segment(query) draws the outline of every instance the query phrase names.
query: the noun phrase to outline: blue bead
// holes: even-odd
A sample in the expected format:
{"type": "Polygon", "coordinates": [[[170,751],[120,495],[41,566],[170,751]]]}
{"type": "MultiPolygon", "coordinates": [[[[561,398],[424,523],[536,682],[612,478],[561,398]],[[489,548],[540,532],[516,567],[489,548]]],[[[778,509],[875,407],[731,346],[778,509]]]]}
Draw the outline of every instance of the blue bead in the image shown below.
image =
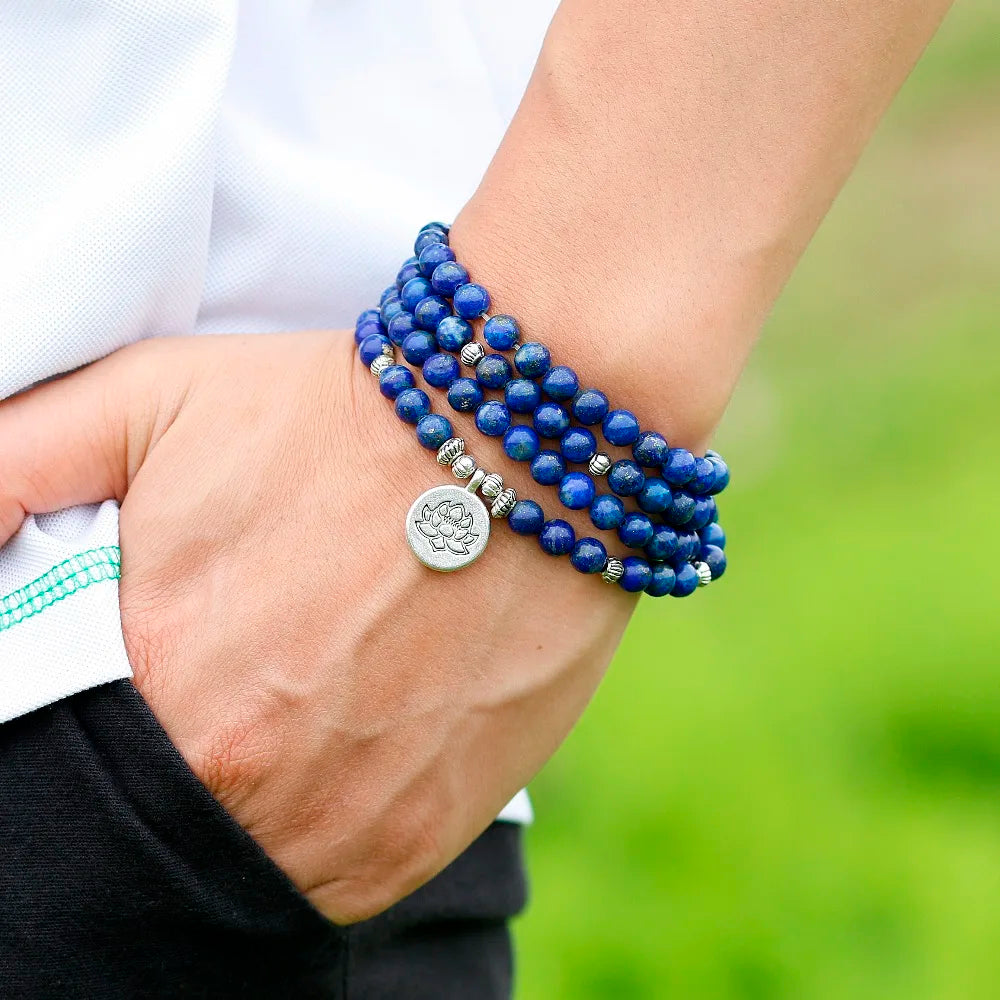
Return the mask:
{"type": "Polygon", "coordinates": [[[389,399],[396,399],[401,392],[413,388],[415,384],[414,377],[410,369],[403,365],[390,365],[379,375],[379,388],[381,393],[389,399]]]}
{"type": "Polygon", "coordinates": [[[448,316],[439,323],[436,332],[436,336],[439,347],[444,351],[457,352],[467,343],[473,338],[473,330],[467,321],[456,316],[448,316]]]}
{"type": "Polygon", "coordinates": [[[619,581],[619,586],[628,592],[636,593],[645,590],[652,582],[652,569],[650,565],[645,559],[635,556],[627,556],[622,560],[624,567],[624,572],[619,581]]]}
{"type": "Polygon", "coordinates": [[[727,563],[727,558],[725,552],[717,546],[710,545],[704,547],[701,554],[701,558],[709,567],[712,573],[712,577],[713,581],[724,575],[727,563]]]}
{"type": "Polygon", "coordinates": [[[374,359],[383,353],[383,347],[390,345],[389,338],[381,333],[373,333],[366,337],[361,343],[359,347],[359,355],[363,363],[370,366],[374,359]]]}
{"type": "Polygon", "coordinates": [[[532,477],[541,485],[552,486],[559,483],[566,472],[565,462],[559,453],[551,450],[541,450],[531,462],[530,469],[532,477]]]}
{"type": "Polygon", "coordinates": [[[404,311],[399,311],[391,320],[388,324],[387,333],[391,341],[397,345],[401,345],[408,335],[416,330],[417,328],[411,313],[404,311]]]}
{"type": "Polygon", "coordinates": [[[468,283],[461,286],[454,292],[453,305],[455,313],[467,320],[480,317],[490,309],[490,296],[485,288],[475,283],[468,283]]]}
{"type": "Polygon", "coordinates": [[[443,318],[451,315],[451,309],[444,299],[436,295],[429,295],[419,302],[414,311],[414,319],[417,325],[426,330],[434,332],[443,318]]]}
{"type": "Polygon", "coordinates": [[[500,351],[510,350],[519,340],[519,328],[515,318],[505,315],[496,315],[487,320],[484,326],[483,332],[486,342],[494,349],[500,351]]]}
{"type": "Polygon", "coordinates": [[[551,367],[542,379],[542,391],[552,399],[558,401],[563,401],[571,399],[576,395],[579,387],[578,377],[572,369],[563,365],[551,367]]]}
{"type": "Polygon", "coordinates": [[[492,437],[497,437],[503,435],[511,425],[511,415],[505,404],[494,399],[481,404],[476,411],[475,422],[478,429],[485,435],[492,437]]]}
{"type": "Polygon", "coordinates": [[[434,336],[425,330],[418,330],[407,335],[401,346],[402,353],[407,362],[415,366],[421,366],[430,356],[436,352],[437,344],[434,336]]]}
{"type": "Polygon", "coordinates": [[[602,530],[614,530],[620,525],[625,515],[625,508],[623,502],[617,497],[610,494],[601,494],[595,498],[590,507],[590,518],[595,527],[602,530]]]}
{"type": "Polygon", "coordinates": [[[403,307],[398,295],[387,298],[383,303],[380,309],[380,313],[383,326],[387,328],[393,318],[403,312],[403,307]]]}
{"type": "Polygon", "coordinates": [[[674,494],[672,505],[664,512],[664,519],[673,526],[678,527],[686,525],[693,515],[695,508],[695,499],[688,494],[679,491],[674,494]]]}
{"type": "Polygon", "coordinates": [[[436,414],[430,413],[419,419],[416,428],[416,434],[421,445],[428,449],[437,451],[453,434],[452,425],[448,419],[436,414]]]}
{"type": "Polygon", "coordinates": [[[545,522],[539,535],[539,543],[542,550],[551,555],[558,556],[565,555],[571,551],[575,543],[575,532],[571,525],[562,519],[554,519],[545,522]]]}
{"type": "Polygon", "coordinates": [[[534,500],[519,500],[515,504],[507,518],[510,528],[516,533],[522,535],[537,535],[542,529],[544,522],[544,515],[542,509],[534,500]]]}
{"type": "Polygon", "coordinates": [[[398,290],[394,284],[385,288],[381,294],[379,301],[379,306],[380,310],[386,301],[394,297],[398,298],[398,290]]]}
{"type": "Polygon", "coordinates": [[[512,412],[523,414],[532,413],[539,403],[541,398],[541,391],[537,383],[532,380],[523,378],[516,378],[508,382],[504,388],[505,396],[505,401],[512,412]]]}
{"type": "Polygon", "coordinates": [[[701,496],[708,494],[715,482],[716,472],[714,464],[707,458],[698,457],[695,461],[695,474],[687,485],[688,491],[694,495],[701,496]]]}
{"type": "Polygon", "coordinates": [[[540,450],[540,440],[533,428],[525,425],[514,425],[509,428],[505,434],[503,444],[505,453],[513,460],[523,462],[533,460],[540,450]]]}
{"type": "Polygon", "coordinates": [[[418,256],[419,272],[429,280],[438,266],[445,262],[455,261],[455,252],[445,243],[433,243],[424,247],[418,256]]]}
{"type": "Polygon", "coordinates": [[[403,420],[409,423],[415,424],[430,412],[430,400],[426,393],[422,390],[414,388],[408,388],[396,395],[395,406],[396,414],[403,420]]]}
{"type": "Polygon", "coordinates": [[[501,389],[511,380],[512,372],[509,362],[501,354],[488,354],[476,365],[476,377],[480,384],[489,389],[501,389]]]}
{"type": "Polygon", "coordinates": [[[645,476],[638,464],[630,460],[619,460],[612,465],[607,476],[609,488],[618,496],[627,497],[634,496],[640,493],[644,485],[645,476]]]}
{"type": "Polygon", "coordinates": [[[686,526],[689,530],[696,531],[706,526],[711,521],[712,505],[709,498],[696,498],[694,511],[690,519],[686,522],[686,526]]]}
{"type": "Polygon", "coordinates": [[[715,467],[716,471],[716,478],[708,493],[715,494],[721,493],[728,485],[730,481],[730,472],[728,466],[722,458],[714,453],[708,456],[715,467]]]}
{"type": "Polygon", "coordinates": [[[641,465],[645,467],[660,467],[667,458],[669,453],[669,447],[665,438],[656,432],[644,432],[639,435],[632,448],[633,458],[641,465]]]}
{"type": "Polygon", "coordinates": [[[622,409],[610,411],[602,423],[602,430],[605,438],[610,444],[618,446],[627,446],[633,444],[638,438],[640,427],[638,420],[630,411],[622,409]]]}
{"type": "Polygon", "coordinates": [[[422,371],[424,379],[435,388],[447,388],[453,381],[459,377],[460,367],[458,360],[451,354],[439,352],[433,354],[424,361],[422,371]]]}
{"type": "Polygon", "coordinates": [[[571,427],[564,432],[560,441],[560,449],[565,458],[570,462],[579,463],[587,462],[596,453],[596,439],[593,433],[585,428],[571,427]]]}
{"type": "Polygon", "coordinates": [[[660,561],[673,558],[677,552],[679,545],[679,538],[675,530],[666,525],[656,524],[653,528],[652,536],[645,548],[647,556],[653,560],[660,561]]]}
{"type": "Polygon", "coordinates": [[[684,486],[695,474],[695,459],[690,451],[680,448],[670,449],[667,460],[663,467],[663,477],[670,486],[684,486]]]}
{"type": "Polygon", "coordinates": [[[356,344],[360,344],[367,337],[374,334],[385,334],[385,329],[380,320],[368,320],[357,325],[355,329],[354,339],[356,344]]]}
{"type": "Polygon", "coordinates": [[[413,277],[404,284],[400,292],[400,300],[406,310],[412,313],[421,300],[433,294],[433,290],[429,282],[424,277],[413,277]]]}
{"type": "Polygon", "coordinates": [[[402,289],[405,284],[413,278],[421,276],[421,272],[417,262],[417,258],[413,257],[404,263],[397,274],[395,285],[397,289],[402,289]]]}
{"type": "Polygon", "coordinates": [[[672,504],[673,494],[665,480],[658,476],[647,475],[643,488],[637,496],[637,505],[644,511],[648,513],[662,513],[672,504]]]}
{"type": "Polygon", "coordinates": [[[421,231],[414,243],[414,252],[418,257],[425,248],[436,243],[447,243],[448,239],[447,234],[438,228],[431,228],[421,231]]]}
{"type": "Polygon", "coordinates": [[[692,560],[700,551],[700,539],[696,532],[686,531],[682,533],[678,533],[678,543],[677,548],[674,554],[671,558],[671,562],[675,565],[692,560]]]}
{"type": "Polygon", "coordinates": [[[675,571],[669,564],[660,562],[652,564],[652,579],[649,585],[645,588],[645,592],[651,596],[660,597],[669,595],[674,587],[676,578],[675,571]]]}
{"type": "Polygon", "coordinates": [[[581,510],[589,507],[596,494],[595,486],[590,476],[581,472],[571,472],[563,476],[559,485],[559,498],[563,505],[572,510],[581,510]]]}
{"type": "Polygon", "coordinates": [[[570,561],[573,567],[582,573],[593,574],[602,572],[607,562],[607,551],[605,547],[598,539],[586,537],[576,541],[570,556],[570,561]]]}
{"type": "Polygon", "coordinates": [[[469,274],[466,268],[457,262],[449,261],[438,265],[431,277],[431,283],[435,292],[444,296],[451,297],[458,287],[467,283],[469,279],[469,274]]]}
{"type": "Polygon", "coordinates": [[[651,541],[654,533],[654,527],[649,517],[643,513],[631,512],[626,515],[618,529],[618,537],[623,544],[631,548],[642,549],[651,541]]]}
{"type": "Polygon", "coordinates": [[[436,230],[441,234],[447,237],[450,231],[450,227],[449,225],[439,221],[432,221],[423,225],[420,230],[421,233],[432,230],[436,230]]]}
{"type": "Polygon", "coordinates": [[[552,402],[542,402],[535,408],[533,416],[533,425],[542,438],[561,438],[564,432],[568,429],[570,422],[569,414],[560,404],[552,402]]]}
{"type": "Polygon", "coordinates": [[[380,310],[372,308],[362,311],[357,318],[356,323],[356,327],[368,322],[372,322],[381,323],[380,310]]]}
{"type": "Polygon", "coordinates": [[[454,380],[448,388],[448,400],[453,409],[460,412],[474,412],[483,401],[484,397],[482,389],[474,379],[461,377],[454,380]]]}
{"type": "Polygon", "coordinates": [[[670,596],[677,597],[686,597],[693,593],[698,587],[698,576],[692,564],[686,562],[675,568],[675,573],[676,579],[670,596]]]}
{"type": "Polygon", "coordinates": [[[711,522],[699,531],[703,550],[705,546],[714,546],[724,550],[726,543],[726,539],[725,532],[719,524],[711,522]]]}
{"type": "Polygon", "coordinates": [[[521,345],[514,354],[514,364],[519,373],[528,378],[537,378],[543,375],[549,368],[551,364],[551,356],[547,348],[542,343],[530,342],[521,345]]]}
{"type": "Polygon", "coordinates": [[[609,402],[607,396],[602,392],[595,389],[589,389],[581,392],[577,395],[572,405],[573,414],[580,423],[588,426],[597,424],[603,421],[609,410],[609,402]]]}

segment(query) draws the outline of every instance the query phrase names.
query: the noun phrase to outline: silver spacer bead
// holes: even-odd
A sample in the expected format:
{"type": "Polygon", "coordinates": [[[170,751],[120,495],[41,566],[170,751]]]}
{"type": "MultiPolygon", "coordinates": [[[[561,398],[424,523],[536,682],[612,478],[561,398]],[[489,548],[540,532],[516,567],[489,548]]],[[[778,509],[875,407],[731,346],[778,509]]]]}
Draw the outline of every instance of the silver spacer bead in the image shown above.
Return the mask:
{"type": "Polygon", "coordinates": [[[454,437],[447,440],[439,449],[437,453],[437,462],[443,466],[451,465],[454,461],[464,453],[464,439],[458,437],[454,437]]]}
{"type": "Polygon", "coordinates": [[[615,557],[609,557],[601,575],[603,580],[608,583],[613,584],[617,583],[622,577],[624,573],[624,565],[622,561],[615,557]]]}
{"type": "Polygon", "coordinates": [[[370,367],[371,372],[376,378],[380,376],[383,371],[392,365],[393,361],[384,354],[380,354],[371,362],[370,367]]]}
{"type": "Polygon", "coordinates": [[[466,487],[467,490],[473,494],[477,492],[485,479],[488,478],[487,473],[482,468],[477,468],[471,477],[466,487]]]}
{"type": "Polygon", "coordinates": [[[460,479],[466,479],[472,476],[478,467],[476,461],[472,456],[464,454],[456,458],[452,465],[452,470],[456,477],[460,479]]]}
{"type": "Polygon", "coordinates": [[[591,458],[589,464],[589,470],[593,476],[603,476],[607,474],[611,467],[611,460],[606,454],[597,452],[591,458]]]}
{"type": "Polygon", "coordinates": [[[513,508],[516,502],[516,494],[513,489],[507,488],[502,491],[496,498],[493,503],[490,510],[491,514],[494,518],[503,518],[507,517],[513,508]]]}
{"type": "Polygon", "coordinates": [[[392,343],[388,343],[383,345],[382,350],[382,354],[394,361],[395,357],[395,347],[392,343]]]}
{"type": "Polygon", "coordinates": [[[503,481],[501,476],[494,473],[486,475],[481,485],[482,496],[492,499],[497,498],[503,490],[503,481]]]}
{"type": "Polygon", "coordinates": [[[711,570],[707,563],[702,561],[694,563],[694,567],[698,577],[698,586],[702,587],[706,586],[712,582],[712,577],[711,570]]]}
{"type": "Polygon", "coordinates": [[[460,352],[460,357],[463,364],[472,367],[476,366],[485,356],[485,351],[482,345],[477,342],[471,342],[464,345],[460,352]]]}

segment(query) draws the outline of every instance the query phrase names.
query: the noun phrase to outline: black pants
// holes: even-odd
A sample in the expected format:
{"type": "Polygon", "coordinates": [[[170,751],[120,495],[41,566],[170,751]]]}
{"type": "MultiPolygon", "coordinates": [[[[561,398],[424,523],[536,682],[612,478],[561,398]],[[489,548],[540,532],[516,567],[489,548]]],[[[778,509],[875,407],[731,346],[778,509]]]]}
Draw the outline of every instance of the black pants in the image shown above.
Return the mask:
{"type": "Polygon", "coordinates": [[[496,822],[461,857],[427,885],[379,917],[347,928],[336,928],[318,913],[193,775],[131,683],[123,681],[96,688],[0,726],[0,996],[2,1000],[104,998],[372,998],[489,1000],[510,996],[511,956],[507,919],[524,905],[525,891],[518,827],[496,822]]]}

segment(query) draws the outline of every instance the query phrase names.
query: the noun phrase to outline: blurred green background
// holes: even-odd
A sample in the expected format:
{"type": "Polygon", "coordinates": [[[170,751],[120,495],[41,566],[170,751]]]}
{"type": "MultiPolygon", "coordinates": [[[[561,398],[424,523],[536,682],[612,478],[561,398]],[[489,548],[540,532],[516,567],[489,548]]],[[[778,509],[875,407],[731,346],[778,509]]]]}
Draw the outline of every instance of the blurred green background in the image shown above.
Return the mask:
{"type": "Polygon", "coordinates": [[[1000,2],[959,2],[901,94],[785,292],[717,439],[736,474],[723,505],[732,568],[724,582],[689,601],[643,601],[609,674],[585,718],[532,788],[538,817],[528,837],[534,901],[518,925],[520,1000],[607,998],[997,999],[1000,993],[1000,497],[1000,2]]]}

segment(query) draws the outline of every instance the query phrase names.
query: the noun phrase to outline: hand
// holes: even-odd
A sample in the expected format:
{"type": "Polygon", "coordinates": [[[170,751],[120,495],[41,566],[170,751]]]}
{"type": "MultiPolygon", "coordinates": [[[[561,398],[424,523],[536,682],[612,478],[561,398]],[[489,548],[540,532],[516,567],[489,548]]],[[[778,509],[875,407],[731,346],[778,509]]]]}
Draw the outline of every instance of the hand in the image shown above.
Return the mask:
{"type": "Polygon", "coordinates": [[[355,355],[351,335],[325,332],[245,337],[192,337],[143,342],[0,406],[0,542],[16,530],[24,514],[113,497],[121,499],[121,603],[124,638],[139,688],[194,771],[320,909],[339,923],[369,917],[410,892],[461,852],[552,753],[600,681],[633,604],[627,594],[579,575],[497,524],[486,553],[475,566],[454,574],[434,574],[413,560],[403,539],[402,518],[415,497],[444,474],[395,414],[355,355]]]}

